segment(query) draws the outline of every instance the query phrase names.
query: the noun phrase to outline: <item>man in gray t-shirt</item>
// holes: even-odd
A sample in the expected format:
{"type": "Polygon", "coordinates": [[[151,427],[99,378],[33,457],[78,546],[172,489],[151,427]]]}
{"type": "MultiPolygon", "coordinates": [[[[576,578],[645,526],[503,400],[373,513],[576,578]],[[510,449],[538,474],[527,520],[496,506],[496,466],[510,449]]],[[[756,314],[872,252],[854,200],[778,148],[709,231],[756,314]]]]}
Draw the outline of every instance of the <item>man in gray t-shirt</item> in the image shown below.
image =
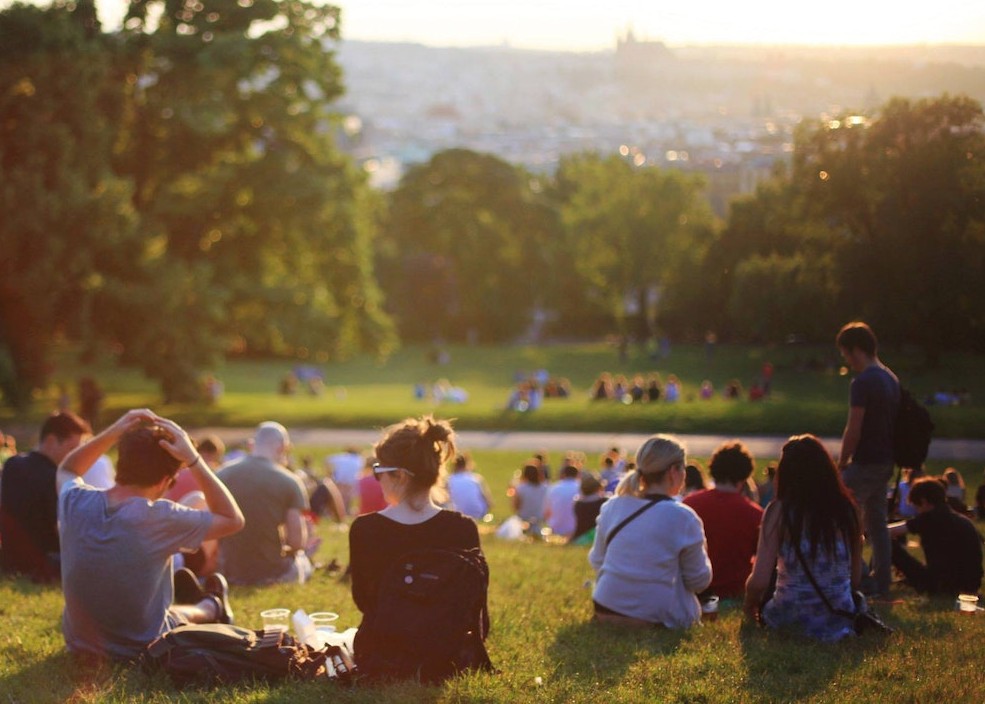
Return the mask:
{"type": "Polygon", "coordinates": [[[62,581],[65,603],[62,624],[66,645],[73,652],[123,659],[135,659],[148,643],[180,623],[229,622],[231,618],[222,576],[211,577],[196,604],[173,604],[172,555],[181,549],[196,549],[203,540],[223,537],[242,529],[243,518],[234,500],[197,453],[189,437],[178,425],[146,410],[134,410],[66,457],[58,469],[59,503],[59,527],[62,549],[62,581]],[[181,467],[190,467],[206,500],[208,511],[192,510],[162,498],[181,467]],[[81,477],[103,453],[119,444],[116,485],[105,491],[86,486],[81,477]]]}
{"type": "Polygon", "coordinates": [[[222,467],[216,474],[235,498],[247,521],[243,531],[220,542],[220,566],[230,582],[236,584],[262,584],[280,582],[304,583],[312,574],[312,566],[305,552],[307,533],[303,512],[308,508],[307,494],[299,478],[283,467],[291,444],[287,431],[280,423],[266,422],[257,427],[252,454],[222,467]]]}

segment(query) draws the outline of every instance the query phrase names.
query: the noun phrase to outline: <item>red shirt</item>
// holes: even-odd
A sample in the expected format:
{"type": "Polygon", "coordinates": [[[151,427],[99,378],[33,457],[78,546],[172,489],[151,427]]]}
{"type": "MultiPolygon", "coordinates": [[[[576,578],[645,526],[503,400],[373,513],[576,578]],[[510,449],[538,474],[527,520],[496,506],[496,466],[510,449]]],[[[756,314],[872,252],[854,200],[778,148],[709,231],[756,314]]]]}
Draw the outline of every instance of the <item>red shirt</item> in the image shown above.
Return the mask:
{"type": "Polygon", "coordinates": [[[366,475],[359,479],[358,483],[359,501],[359,515],[380,511],[387,507],[387,503],[384,496],[381,485],[372,475],[366,475]]]}
{"type": "Polygon", "coordinates": [[[713,574],[713,578],[709,589],[721,597],[736,597],[744,592],[745,582],[751,572],[751,561],[756,552],[760,524],[764,510],[737,492],[729,492],[710,489],[697,492],[686,497],[682,502],[694,509],[703,522],[713,574]]]}

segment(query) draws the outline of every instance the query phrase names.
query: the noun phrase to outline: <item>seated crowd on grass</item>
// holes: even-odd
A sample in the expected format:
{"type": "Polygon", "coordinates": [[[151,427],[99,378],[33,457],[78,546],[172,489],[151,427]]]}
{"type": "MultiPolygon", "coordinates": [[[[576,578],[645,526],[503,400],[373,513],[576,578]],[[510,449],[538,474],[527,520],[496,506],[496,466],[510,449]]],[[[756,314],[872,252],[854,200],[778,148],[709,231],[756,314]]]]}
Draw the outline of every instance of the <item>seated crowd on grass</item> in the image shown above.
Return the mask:
{"type": "MultiPolygon", "coordinates": [[[[131,410],[94,437],[88,422],[64,410],[45,421],[36,450],[18,455],[3,441],[6,458],[0,478],[0,546],[4,571],[62,585],[65,601],[61,630],[72,653],[126,660],[136,659],[152,640],[185,623],[233,622],[228,585],[304,584],[313,573],[319,541],[311,528],[318,515],[351,522],[347,576],[363,620],[354,638],[357,662],[366,674],[439,680],[458,669],[490,666],[483,643],[490,626],[484,596],[476,607],[479,618],[464,635],[472,655],[462,663],[413,663],[414,653],[395,655],[382,591],[410,555],[432,550],[464,555],[485,570],[477,523],[490,520],[494,496],[468,455],[458,452],[451,424],[431,417],[409,418],[386,429],[368,457],[352,446],[325,459],[326,476],[317,478],[309,457],[297,471],[290,468],[291,439],[279,422],[261,423],[248,446],[225,456],[219,438],[192,439],[179,425],[146,409],[131,410]],[[113,447],[118,452],[115,483],[103,468],[113,447]]],[[[872,530],[841,470],[817,436],[791,436],[763,484],[753,482],[754,459],[741,441],[724,442],[710,457],[707,479],[678,438],[660,434],[649,437],[630,459],[615,447],[600,458],[596,472],[583,453],[568,452],[555,473],[543,453],[524,462],[506,491],[513,514],[500,527],[499,536],[589,547],[587,558],[596,575],[592,596],[595,621],[680,630],[712,617],[722,599],[740,605],[749,621],[833,642],[853,635],[851,614],[864,606],[863,591],[884,599],[887,594],[863,560],[863,534],[872,530]]],[[[928,595],[978,594],[982,579],[982,539],[969,517],[961,475],[950,470],[940,479],[909,470],[898,485],[898,521],[880,525],[891,540],[891,559],[906,587],[928,595]],[[920,536],[924,562],[907,552],[906,535],[920,536]]],[[[621,391],[634,401],[681,393],[676,381],[638,378],[621,391]]],[[[600,377],[594,398],[608,398],[625,380],[600,377]]],[[[875,363],[842,344],[843,352],[862,372],[875,363]]],[[[985,486],[975,496],[978,519],[985,519],[985,486]]]]}

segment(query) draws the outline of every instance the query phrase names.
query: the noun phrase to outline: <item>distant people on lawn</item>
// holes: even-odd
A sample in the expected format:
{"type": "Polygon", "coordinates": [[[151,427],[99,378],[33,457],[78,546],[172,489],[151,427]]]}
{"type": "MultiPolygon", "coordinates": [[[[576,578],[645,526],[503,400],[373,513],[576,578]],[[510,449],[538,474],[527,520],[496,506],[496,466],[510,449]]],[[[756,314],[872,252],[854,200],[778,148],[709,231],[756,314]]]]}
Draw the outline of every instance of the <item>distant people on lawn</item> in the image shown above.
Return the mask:
{"type": "Polygon", "coordinates": [[[373,472],[373,467],[376,463],[376,458],[372,456],[367,456],[358,485],[359,497],[359,515],[381,511],[388,506],[380,483],[376,478],[373,472]]]}
{"type": "Polygon", "coordinates": [[[511,489],[512,505],[517,516],[534,530],[538,530],[545,518],[545,512],[548,489],[541,467],[533,461],[529,461],[522,469],[520,478],[511,489]]]}
{"type": "Polygon", "coordinates": [[[685,481],[681,493],[681,497],[685,498],[692,494],[706,490],[707,489],[701,467],[697,462],[693,461],[685,466],[685,481]]]}
{"type": "Polygon", "coordinates": [[[580,491],[580,467],[569,457],[562,466],[559,472],[559,480],[549,487],[546,500],[547,504],[545,515],[547,523],[553,535],[568,539],[576,530],[575,501],[580,491]]]}
{"type": "Polygon", "coordinates": [[[744,444],[738,441],[732,441],[723,444],[716,449],[710,461],[709,470],[716,486],[686,496],[683,501],[695,511],[702,520],[713,571],[709,592],[723,598],[733,598],[742,596],[756,551],[763,509],[743,495],[743,490],[754,469],[753,457],[744,444]]]}
{"type": "Polygon", "coordinates": [[[597,575],[593,596],[595,617],[599,621],[684,628],[697,623],[701,617],[701,608],[696,595],[708,588],[712,578],[712,567],[708,556],[701,521],[693,509],[672,499],[681,491],[685,478],[686,450],[680,442],[670,436],[656,435],[648,439],[638,450],[635,470],[624,477],[614,496],[603,504],[598,518],[594,543],[589,554],[589,561],[597,575]]]}
{"type": "Polygon", "coordinates": [[[477,520],[482,520],[490,510],[492,506],[492,499],[490,490],[484,478],[474,471],[474,465],[470,456],[466,454],[460,454],[455,457],[452,474],[447,477],[446,485],[451,508],[477,520]]]}
{"type": "Polygon", "coordinates": [[[37,449],[11,457],[4,463],[0,479],[0,542],[2,546],[0,561],[4,572],[23,574],[37,581],[47,582],[59,580],[60,570],[56,477],[58,464],[73,450],[82,444],[91,431],[90,424],[72,412],[61,412],[49,416],[41,426],[37,449]]]}
{"type": "MultiPolygon", "coordinates": [[[[443,466],[455,453],[453,429],[448,422],[427,416],[417,419],[409,418],[386,429],[374,452],[377,462],[373,471],[389,503],[385,510],[356,517],[349,533],[352,598],[364,617],[355,637],[356,661],[386,662],[388,642],[385,632],[367,630],[364,626],[372,622],[379,606],[378,597],[384,577],[410,552],[426,549],[461,550],[480,550],[478,530],[473,520],[459,512],[440,508],[433,500],[432,493],[442,473],[443,466]]],[[[422,660],[427,659],[429,633],[420,633],[422,660]]],[[[483,632],[477,635],[484,639],[489,624],[486,616],[483,632]]],[[[387,674],[374,671],[370,675],[387,674]]]]}
{"type": "Polygon", "coordinates": [[[304,513],[309,507],[308,498],[301,480],[286,468],[288,454],[291,446],[288,432],[281,424],[268,421],[259,425],[255,433],[252,454],[225,465],[217,472],[217,476],[229,489],[242,511],[246,521],[246,529],[220,541],[220,565],[229,582],[237,584],[305,583],[314,570],[306,551],[308,537],[304,513]]]}
{"type": "Polygon", "coordinates": [[[862,322],[853,322],[842,327],[836,338],[836,344],[847,366],[857,374],[850,385],[850,410],[842,441],[838,465],[845,484],[852,493],[861,511],[866,535],[872,547],[872,580],[865,590],[884,598],[889,590],[891,578],[891,551],[887,520],[886,490],[894,468],[893,453],[893,435],[900,398],[900,386],[897,377],[878,357],[876,336],[868,325],[862,322]]]}
{"type": "Polygon", "coordinates": [[[819,439],[811,435],[791,437],[783,446],[776,476],[776,495],[764,513],[754,565],[746,586],[744,609],[747,617],[772,628],[788,627],[820,641],[837,641],[854,633],[851,619],[832,613],[811,583],[808,570],[833,608],[854,613],[853,590],[858,588],[861,576],[862,531],[857,508],[830,455],[819,439]],[[770,592],[775,569],[775,591],[770,592]]]}
{"type": "Polygon", "coordinates": [[[965,514],[969,511],[965,500],[965,484],[962,476],[954,467],[949,467],[944,470],[942,477],[944,483],[947,502],[950,507],[955,511],[965,514]]]}
{"type": "Polygon", "coordinates": [[[583,472],[580,479],[579,488],[579,494],[574,502],[575,528],[569,539],[569,543],[578,545],[585,544],[590,545],[594,540],[597,519],[603,504],[609,498],[599,477],[592,472],[583,472]]]}
{"type": "Polygon", "coordinates": [[[172,555],[180,550],[196,549],[203,541],[226,537],[240,530],[245,522],[233,497],[202,460],[184,429],[146,409],[129,411],[107,429],[65,456],[58,470],[58,494],[62,556],[62,583],[65,601],[62,625],[66,646],[74,653],[128,660],[138,657],[149,642],[182,623],[232,622],[226,583],[220,574],[207,579],[203,587],[185,570],[172,577],[172,555]],[[190,467],[205,498],[205,510],[190,509],[162,498],[181,467],[190,467]],[[81,478],[93,462],[115,445],[118,449],[116,485],[105,491],[86,486],[81,478]]]}
{"type": "Polygon", "coordinates": [[[949,504],[944,481],[936,477],[923,477],[914,481],[907,498],[918,514],[909,520],[891,524],[888,529],[893,540],[892,547],[893,566],[902,572],[907,583],[919,592],[931,595],[955,596],[960,593],[975,594],[979,592],[983,576],[982,558],[982,539],[974,525],[964,514],[956,511],[949,504]],[[904,541],[907,533],[918,534],[926,562],[922,563],[907,552],[904,541]]]}
{"type": "Polygon", "coordinates": [[[325,459],[325,466],[338,489],[341,494],[346,516],[351,515],[353,502],[358,492],[358,483],[361,471],[364,465],[364,459],[357,448],[350,446],[342,452],[331,455],[325,459]]]}

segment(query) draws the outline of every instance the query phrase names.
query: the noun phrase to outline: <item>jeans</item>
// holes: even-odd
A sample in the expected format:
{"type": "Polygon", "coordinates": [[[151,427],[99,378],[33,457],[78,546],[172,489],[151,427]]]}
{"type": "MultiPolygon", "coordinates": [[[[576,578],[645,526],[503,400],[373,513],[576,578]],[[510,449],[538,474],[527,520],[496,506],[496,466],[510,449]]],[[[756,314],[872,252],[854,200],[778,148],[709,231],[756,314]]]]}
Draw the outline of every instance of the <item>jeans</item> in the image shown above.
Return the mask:
{"type": "Polygon", "coordinates": [[[893,472],[894,464],[857,464],[853,462],[846,467],[842,474],[845,485],[852,493],[861,511],[865,535],[872,548],[872,567],[876,586],[875,593],[881,595],[888,593],[891,581],[891,543],[887,523],[887,488],[893,472]]]}

